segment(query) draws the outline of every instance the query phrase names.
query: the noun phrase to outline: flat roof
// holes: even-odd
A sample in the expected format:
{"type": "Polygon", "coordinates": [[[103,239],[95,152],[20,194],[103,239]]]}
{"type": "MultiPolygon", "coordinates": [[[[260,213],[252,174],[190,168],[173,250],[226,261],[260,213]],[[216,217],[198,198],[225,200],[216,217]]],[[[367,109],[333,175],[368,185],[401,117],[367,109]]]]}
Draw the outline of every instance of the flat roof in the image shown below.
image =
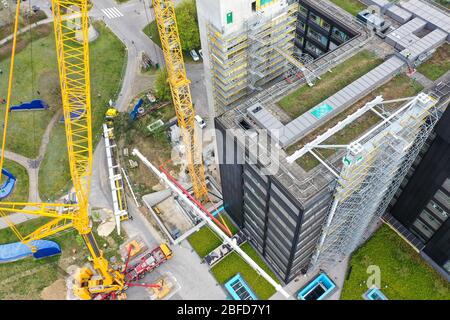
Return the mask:
{"type": "Polygon", "coordinates": [[[449,13],[444,11],[440,10],[434,6],[419,0],[410,0],[406,2],[401,2],[401,7],[411,12],[414,16],[418,16],[434,26],[444,31],[448,34],[450,33],[450,17],[449,13]]]}
{"type": "MultiPolygon", "coordinates": [[[[416,18],[398,28],[391,38],[397,42],[401,43],[403,39],[412,40],[410,45],[398,54],[391,56],[384,62],[342,89],[332,95],[295,119],[287,119],[286,115],[275,102],[307,83],[301,81],[291,84],[276,83],[262,92],[256,93],[245,100],[237,106],[221,115],[217,119],[225,129],[232,129],[238,143],[245,149],[250,149],[249,157],[257,160],[261,167],[269,168],[275,164],[278,171],[269,174],[276,178],[298,201],[302,206],[306,207],[325,194],[322,190],[332,190],[331,186],[335,181],[335,177],[325,166],[320,164],[307,172],[296,162],[288,163],[286,159],[288,155],[285,149],[308,135],[366,96],[392,78],[407,66],[407,57],[412,60],[442,44],[448,34],[439,29],[435,29],[421,38],[415,34],[425,28],[427,23],[424,19],[416,18]],[[260,141],[258,131],[266,129],[269,134],[269,140],[260,141]],[[247,123],[246,128],[241,124],[243,119],[247,123]]],[[[332,68],[348,59],[360,50],[355,49],[350,55],[340,59],[327,56],[317,59],[314,63],[323,64],[323,60],[330,59],[333,63],[327,67],[332,68]]],[[[340,151],[327,159],[327,163],[339,170],[342,165],[342,156],[345,151],[340,151]]],[[[354,40],[360,49],[371,42],[361,45],[362,40],[354,40]]],[[[350,51],[350,48],[339,48],[338,49],[350,51]]]]}

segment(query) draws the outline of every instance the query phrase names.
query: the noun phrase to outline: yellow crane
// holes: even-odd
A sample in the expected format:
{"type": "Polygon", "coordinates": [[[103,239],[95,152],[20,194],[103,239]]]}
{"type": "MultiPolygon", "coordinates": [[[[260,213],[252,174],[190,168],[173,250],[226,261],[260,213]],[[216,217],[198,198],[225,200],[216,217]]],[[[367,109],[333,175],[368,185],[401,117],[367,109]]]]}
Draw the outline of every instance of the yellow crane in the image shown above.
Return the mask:
{"type": "MultiPolygon", "coordinates": [[[[52,0],[52,8],[54,19],[54,30],[64,117],[70,172],[76,195],[76,203],[72,204],[58,203],[24,203],[0,202],[0,216],[3,217],[21,242],[30,246],[32,250],[36,250],[32,245],[32,241],[42,239],[70,228],[75,228],[82,237],[91,255],[94,267],[100,275],[94,275],[93,271],[88,268],[82,268],[77,277],[77,283],[74,287],[74,293],[83,299],[89,299],[98,293],[121,292],[125,286],[123,274],[111,268],[97,244],[92,232],[88,205],[92,168],[91,98],[90,87],[89,51],[88,40],[88,0],[52,0]],[[17,212],[49,218],[49,221],[28,235],[22,235],[7,215],[17,212]]],[[[11,106],[11,89],[13,77],[14,59],[19,22],[20,0],[17,2],[10,72],[6,110],[11,106]]],[[[5,117],[0,165],[0,172],[3,165],[9,112],[5,111],[5,117]]]]}
{"type": "Polygon", "coordinates": [[[190,89],[190,81],[187,77],[183,57],[182,47],[180,41],[174,6],[172,0],[152,0],[153,7],[157,24],[168,75],[168,80],[171,90],[173,103],[175,108],[179,126],[181,130],[183,142],[186,149],[186,156],[188,168],[192,183],[194,195],[198,201],[205,202],[208,198],[208,193],[202,156],[201,146],[197,143],[195,133],[195,112],[193,107],[190,89]]]}
{"type": "MultiPolygon", "coordinates": [[[[76,195],[76,203],[71,204],[61,203],[26,203],[0,202],[0,214],[21,242],[36,250],[32,245],[33,241],[48,237],[70,228],[76,229],[83,239],[91,255],[94,268],[100,275],[95,275],[92,269],[82,268],[76,278],[77,282],[73,292],[82,299],[90,299],[97,294],[119,293],[126,289],[123,273],[111,268],[97,244],[92,232],[88,202],[92,170],[92,135],[88,28],[88,0],[52,0],[52,8],[54,20],[54,30],[67,143],[70,172],[76,195]],[[9,218],[8,214],[17,212],[45,217],[50,220],[30,234],[23,235],[9,218]]],[[[195,131],[195,114],[183,59],[173,3],[168,0],[152,0],[168,73],[173,101],[187,154],[188,168],[192,180],[194,195],[199,201],[205,201],[208,197],[205,175],[201,152],[196,146],[195,131]]],[[[20,0],[17,2],[6,109],[10,109],[14,67],[14,60],[19,22],[20,0]]],[[[0,173],[3,166],[9,112],[5,112],[5,117],[0,164],[0,173]]]]}

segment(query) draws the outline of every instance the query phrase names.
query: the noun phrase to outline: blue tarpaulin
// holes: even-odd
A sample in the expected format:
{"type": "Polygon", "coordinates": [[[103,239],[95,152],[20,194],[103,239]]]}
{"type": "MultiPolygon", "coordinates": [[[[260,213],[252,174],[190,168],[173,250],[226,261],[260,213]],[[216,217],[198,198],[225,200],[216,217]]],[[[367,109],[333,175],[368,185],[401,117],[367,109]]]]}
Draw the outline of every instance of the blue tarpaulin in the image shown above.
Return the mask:
{"type": "Polygon", "coordinates": [[[130,116],[132,120],[136,120],[139,112],[138,111],[140,107],[141,107],[143,103],[143,99],[139,99],[135,106],[134,106],[133,110],[130,114],[130,116]]]}
{"type": "MultiPolygon", "coordinates": [[[[70,112],[70,119],[73,120],[77,120],[83,116],[85,112],[85,110],[83,109],[78,109],[75,111],[70,112]]],[[[64,123],[65,121],[64,114],[60,119],[59,121],[60,123],[64,123]]]]}
{"type": "Polygon", "coordinates": [[[0,200],[5,198],[9,196],[12,192],[14,188],[16,181],[16,179],[14,175],[5,169],[2,169],[2,174],[6,176],[8,178],[7,179],[0,187],[0,200]]]}
{"type": "Polygon", "coordinates": [[[27,257],[32,256],[37,259],[53,256],[61,253],[61,248],[56,242],[47,240],[37,240],[30,243],[33,246],[37,248],[37,252],[33,253],[30,247],[20,242],[6,244],[0,245],[0,263],[13,262],[27,257]]]}
{"type": "Polygon", "coordinates": [[[44,110],[48,108],[48,105],[42,100],[34,100],[28,103],[24,103],[20,105],[10,107],[10,111],[23,111],[40,110],[44,110]]]}

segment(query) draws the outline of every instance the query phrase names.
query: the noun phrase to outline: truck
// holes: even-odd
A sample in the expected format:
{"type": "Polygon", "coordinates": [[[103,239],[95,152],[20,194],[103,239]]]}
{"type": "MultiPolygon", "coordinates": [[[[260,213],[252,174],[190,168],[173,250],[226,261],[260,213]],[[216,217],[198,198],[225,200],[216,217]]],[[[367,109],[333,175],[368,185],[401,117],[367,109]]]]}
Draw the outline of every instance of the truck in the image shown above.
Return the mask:
{"type": "Polygon", "coordinates": [[[145,275],[153,270],[168,260],[171,259],[173,254],[171,249],[164,243],[149,252],[145,253],[138,261],[138,262],[132,265],[125,270],[125,278],[126,282],[132,282],[144,278],[145,275]]]}

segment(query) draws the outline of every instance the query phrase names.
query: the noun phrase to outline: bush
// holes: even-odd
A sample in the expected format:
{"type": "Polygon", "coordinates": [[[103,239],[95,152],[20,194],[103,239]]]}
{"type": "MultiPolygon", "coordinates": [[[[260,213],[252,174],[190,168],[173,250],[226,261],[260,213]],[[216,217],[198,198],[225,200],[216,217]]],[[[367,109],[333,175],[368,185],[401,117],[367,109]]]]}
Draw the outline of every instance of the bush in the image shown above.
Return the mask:
{"type": "Polygon", "coordinates": [[[196,7],[195,0],[183,0],[175,9],[176,13],[177,21],[179,32],[181,42],[182,50],[186,52],[191,51],[189,50],[200,48],[200,38],[198,24],[196,7]]]}
{"type": "Polygon", "coordinates": [[[169,101],[171,98],[171,92],[170,87],[168,81],[168,76],[166,68],[162,68],[164,69],[159,70],[157,76],[157,78],[155,82],[155,94],[158,99],[162,101],[169,101]]]}

